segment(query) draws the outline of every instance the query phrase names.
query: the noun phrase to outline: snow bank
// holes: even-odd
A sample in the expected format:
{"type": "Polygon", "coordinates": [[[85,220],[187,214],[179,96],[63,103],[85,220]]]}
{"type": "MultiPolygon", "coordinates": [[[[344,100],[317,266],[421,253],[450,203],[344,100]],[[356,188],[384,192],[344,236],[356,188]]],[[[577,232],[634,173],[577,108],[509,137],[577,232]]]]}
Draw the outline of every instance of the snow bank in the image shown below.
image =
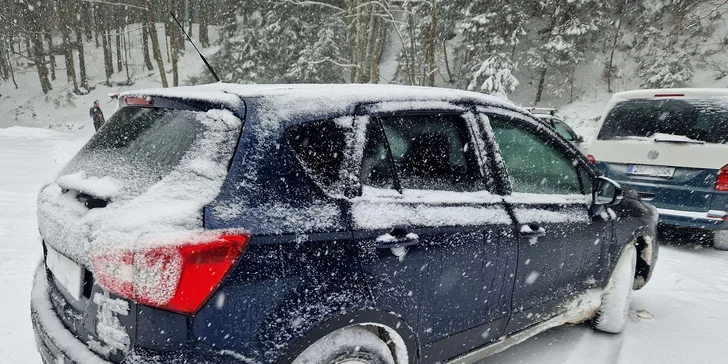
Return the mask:
{"type": "Polygon", "coordinates": [[[48,129],[29,127],[14,126],[7,128],[0,128],[0,137],[32,138],[47,138],[52,137],[59,134],[58,132],[48,129]]]}
{"type": "Polygon", "coordinates": [[[167,240],[159,240],[158,237],[181,232],[202,230],[201,209],[217,196],[227,173],[227,166],[237,141],[242,122],[228,111],[213,110],[199,114],[198,119],[204,130],[171,172],[139,194],[121,196],[104,208],[88,209],[76,199],[75,191],[63,193],[60,185],[72,185],[80,189],[111,194],[119,191],[118,186],[102,177],[98,180],[83,179],[83,174],[60,177],[58,181],[44,188],[38,198],[38,221],[41,234],[49,245],[80,264],[90,267],[90,254],[95,251],[103,251],[110,248],[134,248],[144,237],[144,242],[150,244],[168,244],[167,240]]]}

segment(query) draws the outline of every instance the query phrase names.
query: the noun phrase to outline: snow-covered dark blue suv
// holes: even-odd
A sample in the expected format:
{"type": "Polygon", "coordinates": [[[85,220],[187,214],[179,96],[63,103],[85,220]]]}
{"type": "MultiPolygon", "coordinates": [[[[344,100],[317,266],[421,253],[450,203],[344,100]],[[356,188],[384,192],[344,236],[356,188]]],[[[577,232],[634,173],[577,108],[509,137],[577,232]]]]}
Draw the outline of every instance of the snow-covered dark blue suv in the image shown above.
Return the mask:
{"type": "Polygon", "coordinates": [[[591,320],[596,329],[616,333],[623,329],[632,290],[641,288],[649,278],[657,256],[654,209],[600,175],[574,147],[524,110],[506,101],[474,93],[432,88],[362,85],[247,86],[220,84],[204,86],[133,92],[119,95],[119,109],[51,183],[42,189],[38,199],[38,219],[45,258],[35,277],[31,306],[38,349],[45,363],[337,363],[396,364],[476,361],[554,326],[591,320]]]}

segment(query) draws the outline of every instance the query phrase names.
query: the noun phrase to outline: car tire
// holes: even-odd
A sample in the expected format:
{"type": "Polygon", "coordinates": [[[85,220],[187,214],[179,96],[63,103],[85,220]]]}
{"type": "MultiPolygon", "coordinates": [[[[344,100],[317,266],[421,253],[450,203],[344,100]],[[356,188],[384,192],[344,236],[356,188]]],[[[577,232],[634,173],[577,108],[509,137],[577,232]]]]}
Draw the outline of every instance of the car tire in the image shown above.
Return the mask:
{"type": "Polygon", "coordinates": [[[628,319],[628,315],[632,296],[636,266],[636,250],[635,245],[631,244],[624,249],[619,259],[606,288],[602,295],[602,301],[599,309],[592,320],[592,327],[596,330],[611,333],[620,333],[624,328],[628,319]]]}
{"type": "Polygon", "coordinates": [[[385,342],[381,340],[378,336],[364,327],[352,326],[334,332],[320,339],[307,348],[304,352],[295,359],[292,364],[396,364],[390,349],[385,342]]]}
{"type": "Polygon", "coordinates": [[[721,250],[728,251],[728,230],[721,230],[719,231],[715,231],[713,234],[713,239],[714,247],[719,250],[721,250]]]}

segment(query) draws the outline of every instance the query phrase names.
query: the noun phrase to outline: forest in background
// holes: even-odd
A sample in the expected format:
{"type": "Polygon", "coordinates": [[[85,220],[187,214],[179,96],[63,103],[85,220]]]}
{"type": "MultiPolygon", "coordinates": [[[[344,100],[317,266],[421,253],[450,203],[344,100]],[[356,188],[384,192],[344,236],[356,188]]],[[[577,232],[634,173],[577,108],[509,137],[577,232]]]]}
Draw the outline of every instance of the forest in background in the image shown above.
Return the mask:
{"type": "Polygon", "coordinates": [[[182,52],[193,51],[168,13],[174,12],[187,32],[192,33],[192,23],[199,25],[193,38],[202,48],[215,47],[209,59],[224,81],[242,83],[388,83],[452,87],[508,97],[519,87],[528,87],[537,105],[547,93],[564,95],[571,100],[584,91],[577,81],[577,72],[584,64],[598,63],[599,77],[613,93],[615,80],[626,77],[639,77],[641,87],[676,87],[690,84],[696,66],[712,70],[717,78],[728,76],[728,66],[712,56],[726,52],[728,34],[719,34],[728,6],[727,0],[319,0],[30,0],[0,0],[0,82],[14,82],[14,73],[21,67],[36,70],[39,84],[15,87],[40,87],[45,94],[51,91],[55,78],[64,76],[73,92],[82,96],[91,90],[86,72],[90,62],[103,62],[107,86],[134,84],[129,68],[130,36],[141,40],[144,68],[155,73],[163,87],[215,81],[205,69],[189,79],[180,80],[177,60],[182,52]],[[103,58],[86,60],[83,47],[90,45],[103,50],[103,58]],[[615,59],[627,57],[637,66],[635,70],[623,70],[615,59]],[[207,31],[214,26],[221,35],[213,45],[207,31]],[[70,67],[57,68],[59,57],[70,67]]]}

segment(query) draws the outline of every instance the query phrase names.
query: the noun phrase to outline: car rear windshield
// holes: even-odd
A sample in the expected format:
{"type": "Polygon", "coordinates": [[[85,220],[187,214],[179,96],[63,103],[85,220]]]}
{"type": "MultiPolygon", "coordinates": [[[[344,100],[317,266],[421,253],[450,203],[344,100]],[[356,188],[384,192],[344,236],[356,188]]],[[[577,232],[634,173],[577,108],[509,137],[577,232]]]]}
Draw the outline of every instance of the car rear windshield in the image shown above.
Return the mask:
{"type": "Polygon", "coordinates": [[[598,139],[605,140],[625,139],[631,137],[649,137],[655,134],[669,134],[683,136],[702,142],[719,144],[728,142],[728,100],[671,99],[657,100],[638,99],[619,102],[608,114],[598,135],[598,139]]]}
{"type": "Polygon", "coordinates": [[[183,157],[191,148],[193,144],[206,130],[201,118],[204,113],[192,111],[156,108],[127,107],[119,110],[109,120],[89,141],[78,153],[64,169],[63,174],[68,174],[84,171],[87,177],[104,177],[109,176],[125,182],[125,186],[135,189],[142,189],[158,181],[178,165],[183,157]]]}

